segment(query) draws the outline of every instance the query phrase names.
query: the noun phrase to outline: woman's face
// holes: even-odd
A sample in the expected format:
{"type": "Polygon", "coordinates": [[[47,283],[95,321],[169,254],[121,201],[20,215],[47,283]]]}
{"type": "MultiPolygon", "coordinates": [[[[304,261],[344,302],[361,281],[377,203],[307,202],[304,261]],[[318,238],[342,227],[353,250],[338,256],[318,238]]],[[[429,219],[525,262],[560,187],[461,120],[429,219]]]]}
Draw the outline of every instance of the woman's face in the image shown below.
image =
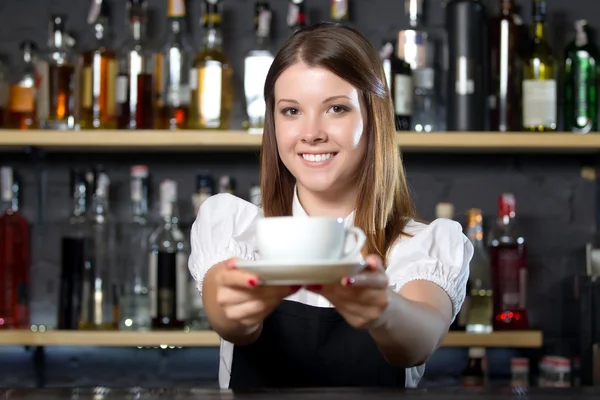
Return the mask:
{"type": "Polygon", "coordinates": [[[286,69],[275,82],[275,99],[274,120],[279,154],[284,164],[297,180],[297,187],[315,193],[327,191],[329,195],[353,188],[366,147],[366,139],[363,134],[366,126],[366,113],[359,91],[349,83],[327,69],[309,66],[301,61],[286,69]]]}

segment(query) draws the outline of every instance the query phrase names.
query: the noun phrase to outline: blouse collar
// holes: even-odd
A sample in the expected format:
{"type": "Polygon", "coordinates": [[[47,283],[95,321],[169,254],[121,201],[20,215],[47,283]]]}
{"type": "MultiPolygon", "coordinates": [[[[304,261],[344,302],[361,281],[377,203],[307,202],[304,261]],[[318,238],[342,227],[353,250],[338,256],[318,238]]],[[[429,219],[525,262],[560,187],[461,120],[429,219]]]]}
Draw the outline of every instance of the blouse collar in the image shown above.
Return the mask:
{"type": "MultiPolygon", "coordinates": [[[[297,193],[297,188],[298,187],[294,186],[294,191],[292,209],[292,216],[308,216],[307,212],[305,211],[300,202],[297,193]]],[[[344,218],[344,223],[347,227],[352,225],[354,220],[355,210],[353,210],[348,216],[344,218]]]]}

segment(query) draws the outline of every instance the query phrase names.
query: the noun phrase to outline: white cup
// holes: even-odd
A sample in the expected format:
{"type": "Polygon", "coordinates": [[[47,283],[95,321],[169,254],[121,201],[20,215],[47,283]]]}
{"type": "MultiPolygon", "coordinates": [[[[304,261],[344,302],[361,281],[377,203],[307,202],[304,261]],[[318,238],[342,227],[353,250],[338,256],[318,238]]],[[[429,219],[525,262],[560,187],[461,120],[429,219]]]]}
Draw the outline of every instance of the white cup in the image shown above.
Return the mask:
{"type": "Polygon", "coordinates": [[[346,228],[342,218],[314,217],[266,217],[257,222],[257,238],[260,257],[264,260],[279,260],[283,262],[337,260],[347,259],[352,260],[357,258],[366,241],[366,236],[362,229],[355,227],[346,228]],[[350,236],[355,236],[355,244],[351,249],[346,250],[346,244],[350,236]]]}

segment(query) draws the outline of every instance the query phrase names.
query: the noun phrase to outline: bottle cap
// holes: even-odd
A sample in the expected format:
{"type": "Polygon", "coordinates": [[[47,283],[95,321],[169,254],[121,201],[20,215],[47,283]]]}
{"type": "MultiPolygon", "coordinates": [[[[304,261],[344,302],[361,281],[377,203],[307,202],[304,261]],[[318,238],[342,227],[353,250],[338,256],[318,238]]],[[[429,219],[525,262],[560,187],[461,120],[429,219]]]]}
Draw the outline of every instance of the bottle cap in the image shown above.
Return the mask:
{"type": "Polygon", "coordinates": [[[468,354],[469,358],[481,358],[485,357],[486,350],[482,347],[471,347],[470,349],[469,347],[468,354]]]}

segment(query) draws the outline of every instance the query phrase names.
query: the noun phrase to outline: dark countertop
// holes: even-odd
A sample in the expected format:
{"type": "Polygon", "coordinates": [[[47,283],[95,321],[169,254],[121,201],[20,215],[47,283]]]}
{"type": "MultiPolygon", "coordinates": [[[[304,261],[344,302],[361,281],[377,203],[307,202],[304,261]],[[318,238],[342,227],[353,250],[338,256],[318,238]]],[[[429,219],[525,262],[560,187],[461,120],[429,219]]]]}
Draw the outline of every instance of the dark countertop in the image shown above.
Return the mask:
{"type": "Polygon", "coordinates": [[[514,391],[509,388],[472,389],[460,388],[416,389],[403,389],[393,390],[369,388],[361,389],[352,388],[328,389],[258,390],[254,391],[234,392],[228,390],[175,388],[163,389],[132,389],[84,388],[62,389],[0,389],[0,399],[41,400],[109,400],[113,399],[142,400],[166,400],[221,399],[225,400],[236,399],[273,399],[292,400],[313,399],[342,400],[386,399],[413,398],[422,400],[435,399],[446,399],[452,396],[461,399],[492,399],[496,400],[513,399],[544,399],[557,400],[578,398],[579,399],[596,399],[600,397],[600,388],[586,388],[546,389],[532,388],[527,391],[514,391]]]}

